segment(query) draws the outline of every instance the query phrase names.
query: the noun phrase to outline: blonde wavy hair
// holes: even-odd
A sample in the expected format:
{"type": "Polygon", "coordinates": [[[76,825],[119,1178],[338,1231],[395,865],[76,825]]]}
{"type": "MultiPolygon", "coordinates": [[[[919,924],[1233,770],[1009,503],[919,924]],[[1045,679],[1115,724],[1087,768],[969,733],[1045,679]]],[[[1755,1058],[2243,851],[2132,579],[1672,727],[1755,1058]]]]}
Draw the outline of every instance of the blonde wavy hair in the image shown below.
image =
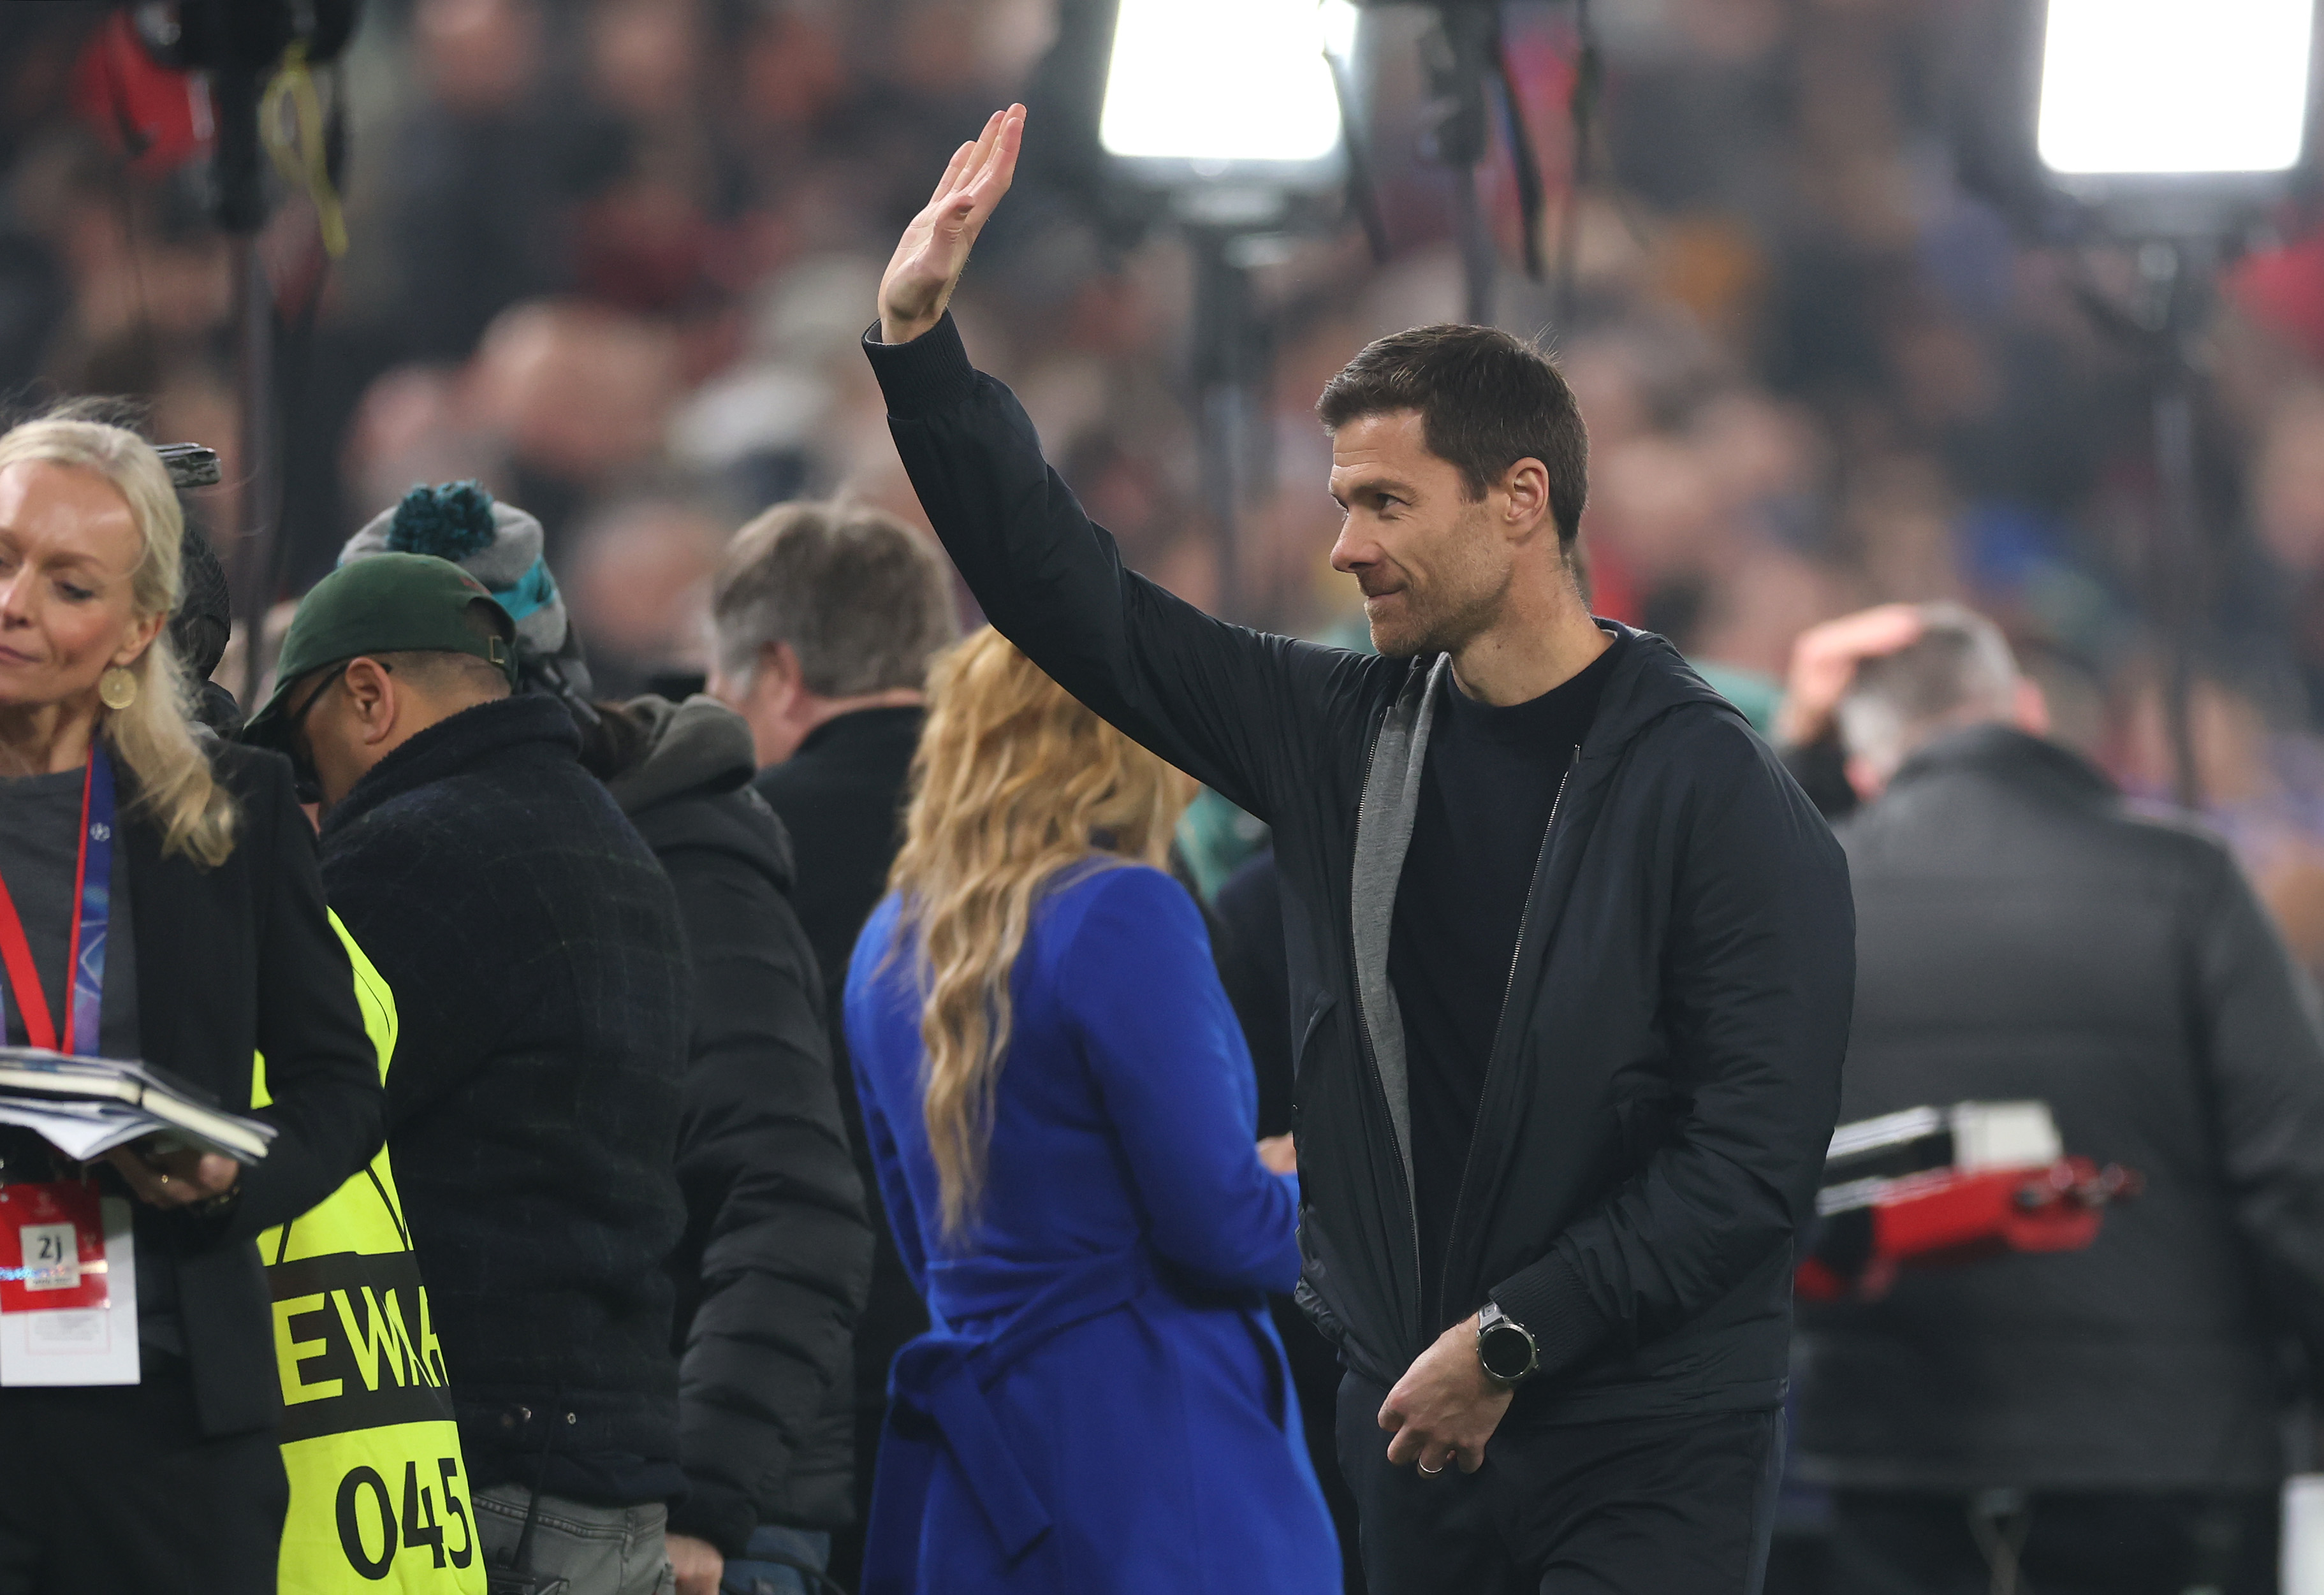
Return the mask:
{"type": "Polygon", "coordinates": [[[904,844],[889,879],[904,901],[897,946],[912,940],[922,1001],[923,1112],[939,1181],[944,1238],[958,1243],[976,1217],[986,1179],[996,1084],[1013,1025],[1010,980],[1042,892],[1063,871],[1083,865],[1165,864],[1174,828],[1194,791],[1193,781],[1077,703],[1001,635],[985,627],[938,658],[931,672],[929,714],[913,764],[904,844]]]}
{"type": "MultiPolygon", "coordinates": [[[[230,792],[218,784],[191,728],[183,674],[166,627],[128,668],[138,683],[134,700],[124,710],[100,709],[99,733],[134,780],[134,808],[156,823],[162,834],[164,853],[181,853],[209,868],[223,862],[234,848],[237,816],[230,792]]],[[[17,425],[0,436],[0,469],[34,461],[90,472],[114,486],[127,502],[143,542],[140,558],[132,574],[131,602],[139,619],[171,613],[179,603],[183,517],[166,467],[153,447],[131,429],[67,410],[17,425]]]]}

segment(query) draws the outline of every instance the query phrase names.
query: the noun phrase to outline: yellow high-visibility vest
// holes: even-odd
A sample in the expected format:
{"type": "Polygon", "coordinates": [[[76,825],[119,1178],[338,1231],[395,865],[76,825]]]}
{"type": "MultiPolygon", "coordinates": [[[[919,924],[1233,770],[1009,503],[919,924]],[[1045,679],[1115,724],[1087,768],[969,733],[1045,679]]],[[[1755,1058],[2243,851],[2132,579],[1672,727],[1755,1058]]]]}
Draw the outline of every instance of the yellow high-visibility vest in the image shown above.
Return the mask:
{"type": "MultiPolygon", "coordinates": [[[[284,1396],[281,1451],[291,1489],[278,1572],[281,1595],[334,1595],[378,1590],[430,1595],[484,1595],[486,1584],[444,1362],[383,1146],[371,1164],[310,1212],[263,1235],[259,1242],[272,1295],[273,1341],[284,1396]]],[[[356,992],[384,1083],[397,1038],[396,1007],[392,991],[334,913],[329,916],[353,962],[356,992]]],[[[254,1102],[268,1102],[262,1056],[254,1083],[254,1102]]]]}

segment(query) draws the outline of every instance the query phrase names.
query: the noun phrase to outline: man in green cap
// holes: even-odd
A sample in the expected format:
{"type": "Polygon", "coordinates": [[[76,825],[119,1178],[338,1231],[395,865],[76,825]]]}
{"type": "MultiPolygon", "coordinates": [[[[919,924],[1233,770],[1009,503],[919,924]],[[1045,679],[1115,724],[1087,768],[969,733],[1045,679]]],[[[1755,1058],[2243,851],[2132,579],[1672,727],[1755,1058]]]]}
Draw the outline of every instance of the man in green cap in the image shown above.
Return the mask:
{"type": "Polygon", "coordinates": [[[327,809],[342,799],[371,768],[412,736],[472,705],[508,696],[515,682],[514,623],[481,582],[454,563],[433,557],[395,552],[343,566],[316,585],[300,604],[279,658],[276,690],[243,732],[243,740],[287,753],[327,809]]]}
{"type": "Polygon", "coordinates": [[[579,758],[569,711],[553,696],[513,692],[513,626],[475,576],[436,557],[388,552],[348,562],[309,593],[285,637],[278,689],[244,734],[285,751],[311,777],[324,807],[318,845],[326,897],[396,994],[401,1030],[385,1095],[399,1185],[449,1378],[473,1492],[475,1546],[489,1568],[514,1566],[574,1595],[649,1595],[664,1586],[667,1505],[684,1491],[668,1258],[684,1225],[674,1159],[690,1018],[684,934],[675,895],[653,854],[579,758]]]}

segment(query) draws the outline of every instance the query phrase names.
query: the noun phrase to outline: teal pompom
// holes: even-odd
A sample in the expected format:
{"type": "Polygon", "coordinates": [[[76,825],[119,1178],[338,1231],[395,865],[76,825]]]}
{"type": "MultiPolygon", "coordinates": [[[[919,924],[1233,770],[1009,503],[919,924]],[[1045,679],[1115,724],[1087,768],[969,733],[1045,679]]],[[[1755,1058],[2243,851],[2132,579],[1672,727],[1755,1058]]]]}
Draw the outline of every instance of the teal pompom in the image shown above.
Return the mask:
{"type": "Polygon", "coordinates": [[[415,485],[397,505],[387,536],[388,550],[436,556],[456,563],[492,546],[496,535],[493,496],[476,481],[461,481],[433,486],[415,485]]]}

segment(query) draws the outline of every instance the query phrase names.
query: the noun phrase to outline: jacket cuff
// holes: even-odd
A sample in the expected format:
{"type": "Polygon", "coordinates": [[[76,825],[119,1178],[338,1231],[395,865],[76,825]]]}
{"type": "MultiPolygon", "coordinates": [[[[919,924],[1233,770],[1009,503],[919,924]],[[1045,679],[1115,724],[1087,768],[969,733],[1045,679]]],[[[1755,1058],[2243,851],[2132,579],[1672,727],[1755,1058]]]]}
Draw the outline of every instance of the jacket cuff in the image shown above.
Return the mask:
{"type": "Polygon", "coordinates": [[[1561,1255],[1554,1253],[1495,1286],[1489,1294],[1505,1314],[1526,1329],[1535,1339],[1538,1360],[1537,1377],[1561,1371],[1581,1360],[1603,1337],[1606,1324],[1591,1301],[1579,1272],[1561,1255]]]}
{"type": "Polygon", "coordinates": [[[716,1547],[724,1558],[742,1559],[757,1525],[757,1513],[749,1498],[735,1489],[690,1475],[688,1495],[668,1511],[667,1532],[705,1540],[716,1547]]]}
{"type": "Polygon", "coordinates": [[[963,402],[974,392],[976,373],[969,360],[949,309],[930,330],[908,344],[890,345],[879,342],[876,321],[863,336],[863,348],[884,394],[891,418],[914,419],[933,414],[963,402]]]}

